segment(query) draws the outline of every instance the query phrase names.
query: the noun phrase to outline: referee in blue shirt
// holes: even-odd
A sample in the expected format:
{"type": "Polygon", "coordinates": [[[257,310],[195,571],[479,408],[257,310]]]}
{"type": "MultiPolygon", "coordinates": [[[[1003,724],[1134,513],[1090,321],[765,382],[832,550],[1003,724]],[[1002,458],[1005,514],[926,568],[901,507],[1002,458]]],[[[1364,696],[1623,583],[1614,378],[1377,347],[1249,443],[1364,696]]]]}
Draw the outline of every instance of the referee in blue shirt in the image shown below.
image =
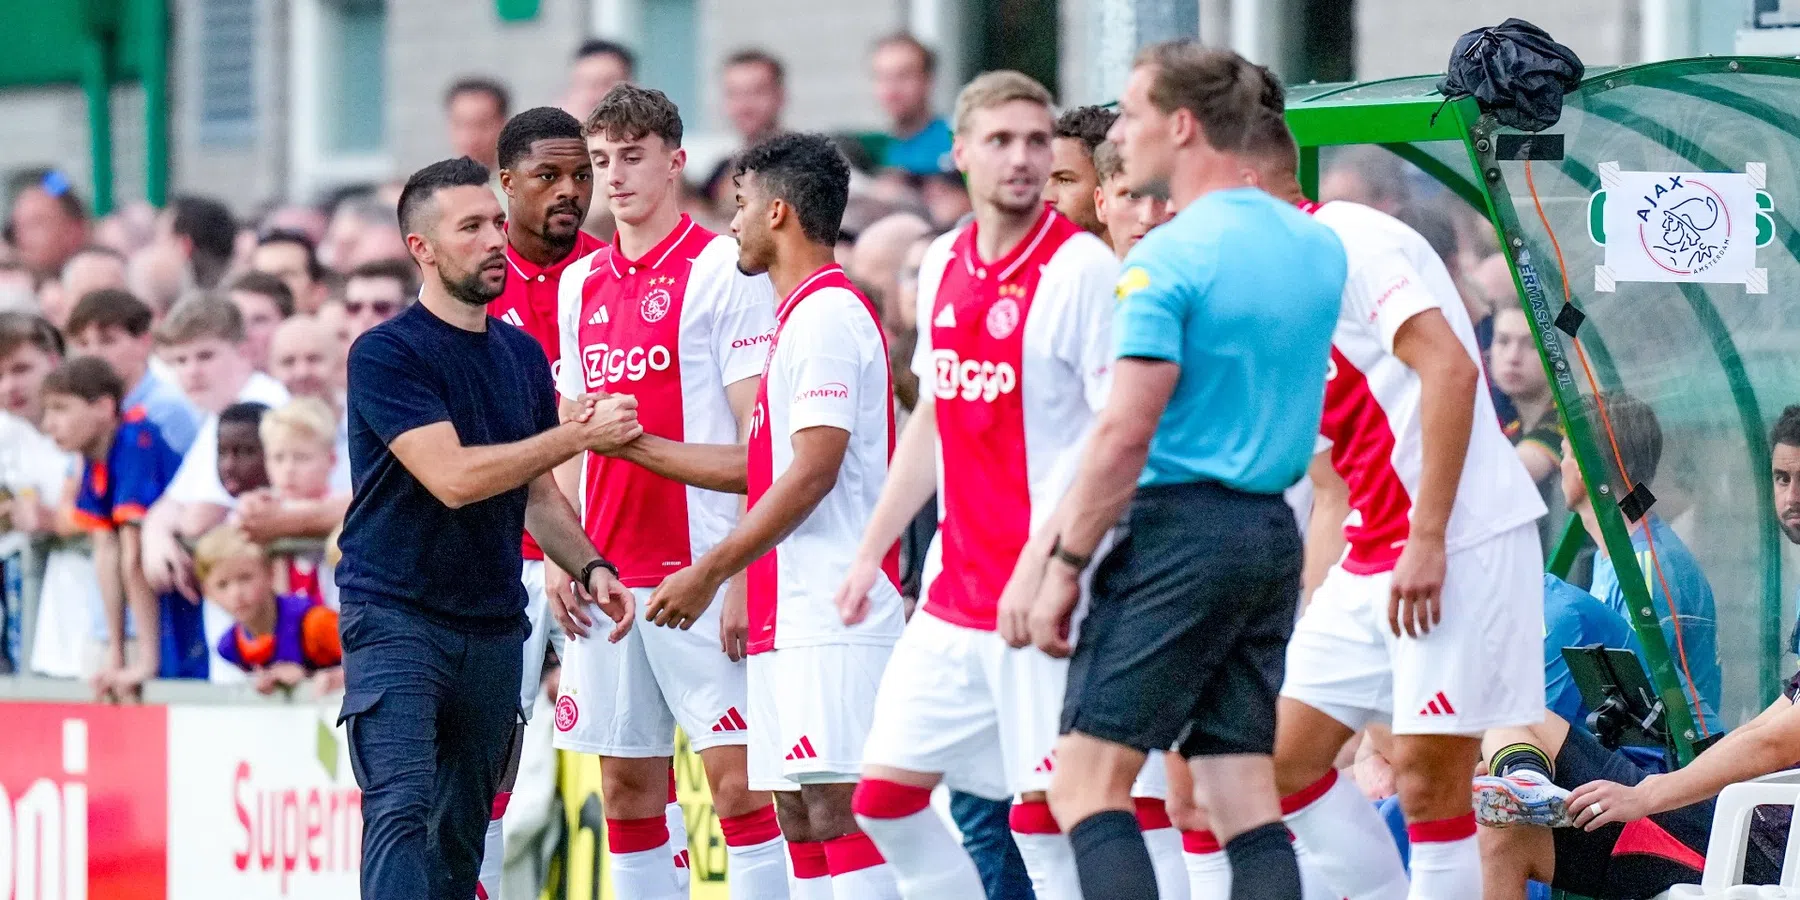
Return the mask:
{"type": "Polygon", "coordinates": [[[362,897],[384,900],[467,900],[474,897],[489,807],[516,759],[519,682],[527,624],[520,541],[527,527],[554,563],[579,576],[574,583],[616,623],[613,640],[622,637],[631,624],[633,599],[592,544],[548,471],[583,450],[612,451],[640,434],[633,398],[591,398],[577,419],[559,425],[549,366],[538,343],[522,330],[487,317],[486,304],[501,293],[506,277],[504,218],[483,166],[465,158],[430,165],[410,177],[398,201],[398,221],[424,278],[419,303],[361,337],[349,352],[349,444],[354,492],[340,541],[341,628],[346,686],[340,718],[347,723],[352,766],[363,795],[362,897]]]}
{"type": "Polygon", "coordinates": [[[1153,868],[1132,811],[1130,788],[1150,749],[1174,749],[1187,758],[1235,872],[1234,900],[1300,898],[1298,867],[1280,813],[1271,762],[1277,696],[1300,588],[1301,542],[1293,514],[1280,495],[1305,473],[1318,434],[1330,345],[1346,274],[1345,254],[1335,235],[1298,209],[1246,184],[1243,165],[1231,153],[1262,117],[1282,115],[1283,92],[1267,71],[1229,51],[1175,41],[1146,48],[1137,58],[1110,138],[1119,148],[1132,191],[1167,194],[1179,214],[1147,235],[1127,256],[1117,292],[1114,383],[1071,488],[1052,523],[1059,531],[1030,616],[1031,639],[1048,654],[1065,655],[1080,579],[1115,524],[1118,541],[1093,570],[1092,603],[1071,662],[1050,803],[1071,842],[1086,900],[1156,898],[1153,868]]]}

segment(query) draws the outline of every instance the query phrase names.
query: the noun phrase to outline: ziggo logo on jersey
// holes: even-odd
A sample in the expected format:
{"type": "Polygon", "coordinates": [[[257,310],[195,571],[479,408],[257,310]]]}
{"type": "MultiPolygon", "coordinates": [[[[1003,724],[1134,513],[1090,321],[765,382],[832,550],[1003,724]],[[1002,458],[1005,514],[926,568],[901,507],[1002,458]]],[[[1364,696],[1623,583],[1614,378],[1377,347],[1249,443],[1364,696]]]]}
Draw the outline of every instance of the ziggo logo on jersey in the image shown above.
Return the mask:
{"type": "Polygon", "coordinates": [[[935,395],[938,399],[947,400],[960,396],[962,400],[991,402],[1003,394],[1010,394],[1017,386],[1017,373],[1011,364],[972,360],[962,360],[954,350],[941,349],[933,352],[936,376],[935,395]]]}
{"type": "Polygon", "coordinates": [[[641,381],[649,372],[660,372],[669,369],[673,361],[671,351],[663,345],[614,349],[604,343],[587,347],[583,352],[584,370],[587,384],[590,389],[597,389],[618,381],[641,381]]]}

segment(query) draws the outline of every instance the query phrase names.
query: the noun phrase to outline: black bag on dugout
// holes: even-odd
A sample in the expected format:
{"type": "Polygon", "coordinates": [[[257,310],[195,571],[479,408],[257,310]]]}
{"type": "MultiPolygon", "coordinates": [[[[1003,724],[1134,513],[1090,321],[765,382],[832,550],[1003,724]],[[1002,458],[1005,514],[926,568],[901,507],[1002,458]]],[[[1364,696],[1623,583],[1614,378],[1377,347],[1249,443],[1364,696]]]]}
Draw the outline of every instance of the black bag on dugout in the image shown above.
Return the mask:
{"type": "Polygon", "coordinates": [[[1497,26],[1470,31],[1457,40],[1444,78],[1438,83],[1438,91],[1450,100],[1474,95],[1482,112],[1492,112],[1502,124],[1527,132],[1539,132],[1554,125],[1560,117],[1564,95],[1579,86],[1585,67],[1572,50],[1550,38],[1544,30],[1519,18],[1509,18],[1497,26]]]}

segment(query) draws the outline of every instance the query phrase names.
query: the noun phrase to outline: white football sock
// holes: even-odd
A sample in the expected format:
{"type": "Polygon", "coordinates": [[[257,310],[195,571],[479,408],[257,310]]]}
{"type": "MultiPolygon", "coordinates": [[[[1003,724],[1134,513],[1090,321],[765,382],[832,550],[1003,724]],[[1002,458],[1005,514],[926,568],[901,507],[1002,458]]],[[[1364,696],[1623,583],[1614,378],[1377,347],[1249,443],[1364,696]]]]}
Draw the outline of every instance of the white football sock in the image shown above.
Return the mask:
{"type": "Polygon", "coordinates": [[[676,880],[683,897],[687,896],[689,890],[691,874],[688,833],[686,829],[683,809],[673,798],[674,784],[671,780],[671,799],[665,808],[665,818],[670,835],[670,844],[676,880]]]}
{"type": "Polygon", "coordinates": [[[1483,888],[1482,872],[1473,813],[1448,819],[1408,825],[1411,848],[1411,868],[1412,882],[1409,900],[1437,900],[1451,898],[1480,896],[1483,888]]]}
{"type": "Polygon", "coordinates": [[[1187,874],[1191,900],[1230,900],[1232,881],[1232,869],[1228,858],[1211,832],[1192,832],[1184,835],[1184,861],[1187,874]]]}
{"type": "Polygon", "coordinates": [[[895,871],[883,859],[875,845],[866,834],[859,832],[825,841],[825,846],[834,900],[902,900],[895,871]]]}
{"type": "Polygon", "coordinates": [[[1188,874],[1183,856],[1182,837],[1176,829],[1170,827],[1143,831],[1142,835],[1151,858],[1156,878],[1160,900],[1189,900],[1188,874]]]}
{"type": "Polygon", "coordinates": [[[985,889],[972,860],[935,811],[928,807],[896,819],[857,815],[865,832],[875,843],[895,876],[901,896],[910,900],[932,900],[938,898],[985,897],[985,889]]]}
{"type": "Polygon", "coordinates": [[[1408,878],[1392,836],[1372,805],[1348,779],[1341,779],[1335,769],[1317,783],[1281,801],[1285,823],[1294,836],[1297,854],[1305,854],[1334,896],[1355,900],[1401,900],[1408,896],[1408,878]]]}
{"type": "Polygon", "coordinates": [[[630,820],[608,819],[606,823],[609,866],[616,894],[634,900],[679,900],[686,897],[686,890],[677,881],[676,870],[672,864],[675,852],[671,844],[665,817],[630,820]]]}
{"type": "Polygon", "coordinates": [[[501,793],[495,798],[492,816],[487,824],[484,839],[484,851],[478,875],[478,897],[487,900],[500,900],[500,886],[504,860],[504,848],[502,818],[510,793],[501,793]]]}
{"type": "Polygon", "coordinates": [[[775,807],[771,804],[749,813],[720,819],[722,835],[726,846],[730,897],[734,900],[785,900],[789,897],[786,843],[780,833],[775,807]]]}

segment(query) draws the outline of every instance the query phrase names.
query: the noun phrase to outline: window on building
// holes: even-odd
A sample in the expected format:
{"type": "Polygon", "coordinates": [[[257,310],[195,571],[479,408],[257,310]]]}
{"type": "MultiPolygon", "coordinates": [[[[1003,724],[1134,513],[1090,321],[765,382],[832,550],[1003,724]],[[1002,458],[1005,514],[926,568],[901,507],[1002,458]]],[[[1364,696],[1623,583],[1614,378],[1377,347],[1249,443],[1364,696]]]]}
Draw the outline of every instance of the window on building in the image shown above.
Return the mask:
{"type": "Polygon", "coordinates": [[[700,106],[697,84],[699,63],[695,39],[698,29],[695,0],[638,0],[640,39],[635,42],[640,51],[638,82],[660,88],[688,115],[696,114],[700,106]]]}
{"type": "Polygon", "coordinates": [[[257,15],[255,0],[200,0],[197,12],[200,73],[198,89],[199,139],[203,146],[215,148],[247,147],[255,138],[256,114],[257,15]]]}
{"type": "Polygon", "coordinates": [[[385,147],[385,3],[381,0],[320,0],[321,24],[320,110],[324,115],[320,149],[328,153],[375,153],[385,147]]]}
{"type": "Polygon", "coordinates": [[[968,48],[961,80],[966,80],[983,71],[1002,69],[1017,70],[1038,80],[1055,96],[1060,96],[1058,64],[1060,45],[1060,17],[1058,0],[976,0],[967,6],[968,48]]]}

